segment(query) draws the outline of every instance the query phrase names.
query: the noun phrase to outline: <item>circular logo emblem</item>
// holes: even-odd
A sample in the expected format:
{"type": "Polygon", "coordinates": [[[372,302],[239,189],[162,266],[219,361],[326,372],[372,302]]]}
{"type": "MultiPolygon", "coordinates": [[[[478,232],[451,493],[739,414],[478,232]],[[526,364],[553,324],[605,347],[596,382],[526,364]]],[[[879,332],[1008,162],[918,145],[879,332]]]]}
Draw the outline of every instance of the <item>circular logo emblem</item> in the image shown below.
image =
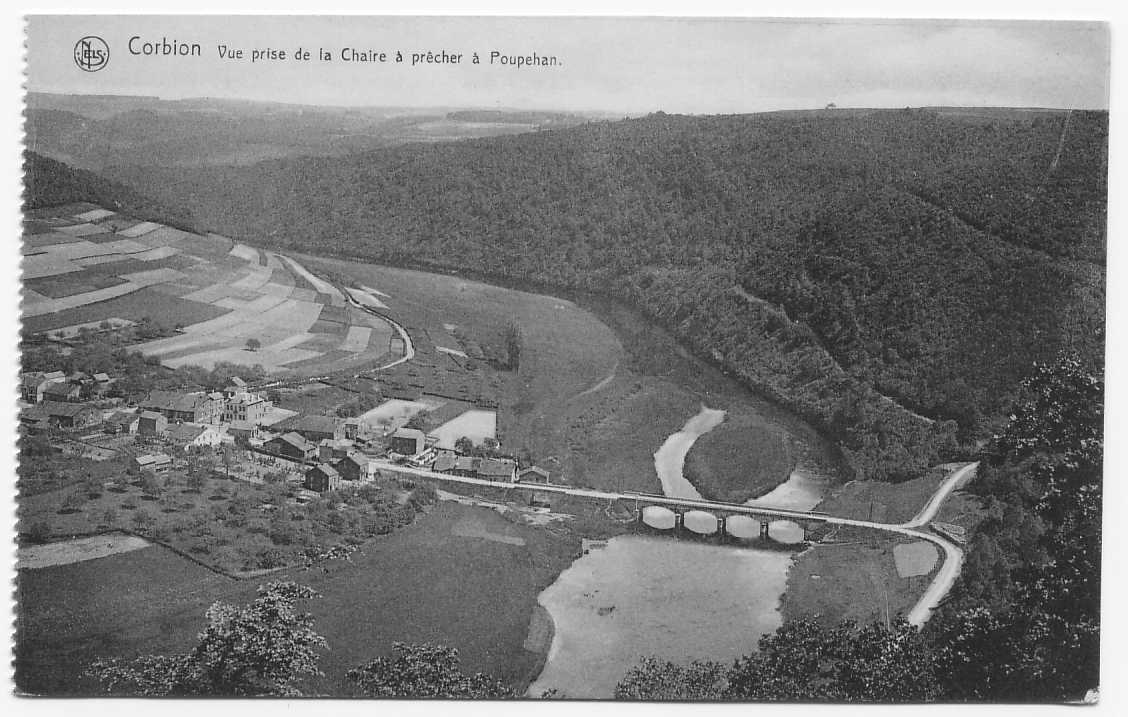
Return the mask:
{"type": "Polygon", "coordinates": [[[82,38],[76,43],[73,54],[76,65],[81,69],[87,72],[95,72],[105,67],[109,59],[109,48],[105,41],[96,36],[87,36],[82,38]]]}

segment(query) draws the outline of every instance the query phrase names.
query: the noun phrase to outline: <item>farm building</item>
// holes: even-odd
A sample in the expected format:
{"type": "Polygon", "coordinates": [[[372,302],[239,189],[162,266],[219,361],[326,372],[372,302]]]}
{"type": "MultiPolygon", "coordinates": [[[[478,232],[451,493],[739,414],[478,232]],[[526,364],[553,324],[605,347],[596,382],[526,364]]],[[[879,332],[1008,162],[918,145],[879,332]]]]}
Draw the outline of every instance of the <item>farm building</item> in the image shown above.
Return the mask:
{"type": "Polygon", "coordinates": [[[162,473],[168,470],[172,467],[172,460],[170,456],[162,453],[140,455],[133,457],[133,465],[140,470],[149,470],[155,473],[162,473]]]}
{"type": "Polygon", "coordinates": [[[444,471],[463,477],[477,477],[477,472],[482,460],[481,458],[466,456],[456,456],[453,467],[448,471],[444,471]]]}
{"type": "Polygon", "coordinates": [[[396,453],[403,455],[413,456],[423,451],[426,446],[426,436],[422,431],[415,429],[402,428],[395,431],[390,440],[390,449],[396,453]]]}
{"type": "Polygon", "coordinates": [[[368,441],[371,437],[371,427],[365,422],[356,417],[352,417],[345,420],[343,429],[344,433],[344,438],[354,441],[368,441]]]}
{"type": "Polygon", "coordinates": [[[168,419],[162,414],[158,412],[145,410],[140,413],[137,433],[144,436],[155,435],[160,435],[166,432],[168,427],[168,419]]]}
{"type": "Polygon", "coordinates": [[[224,396],[229,400],[247,394],[247,385],[245,381],[239,377],[232,377],[227,385],[223,390],[224,396]]]}
{"type": "Polygon", "coordinates": [[[448,473],[454,470],[458,456],[452,452],[448,451],[439,451],[437,454],[431,469],[436,472],[444,473],[448,473]]]}
{"type": "Polygon", "coordinates": [[[345,439],[324,439],[318,443],[318,459],[324,462],[331,462],[339,460],[347,455],[352,449],[354,445],[352,441],[345,439]]]}
{"type": "Polygon", "coordinates": [[[332,466],[325,464],[318,464],[306,472],[305,479],[303,485],[304,488],[321,493],[329,491],[336,490],[340,487],[341,476],[332,466]]]}
{"type": "Polygon", "coordinates": [[[352,451],[342,458],[336,467],[342,478],[351,481],[367,481],[374,480],[378,475],[375,462],[365,455],[358,452],[352,451]]]}
{"type": "Polygon", "coordinates": [[[517,475],[517,481],[524,483],[535,483],[548,484],[550,475],[549,472],[537,466],[533,466],[519,471],[517,475]]]}
{"type": "Polygon", "coordinates": [[[289,418],[275,425],[274,429],[298,433],[308,440],[316,442],[327,439],[336,440],[344,437],[344,425],[342,420],[334,417],[317,415],[302,415],[289,418]]]}
{"type": "Polygon", "coordinates": [[[511,482],[515,479],[517,467],[515,463],[510,460],[490,458],[483,458],[480,463],[477,470],[477,477],[488,480],[501,481],[507,481],[511,482]]]}
{"type": "Polygon", "coordinates": [[[144,410],[158,412],[165,416],[170,422],[216,423],[222,415],[223,401],[215,397],[199,393],[186,394],[177,392],[153,391],[141,405],[144,410]]]}
{"type": "Polygon", "coordinates": [[[186,450],[190,447],[217,446],[222,442],[223,432],[218,427],[210,425],[178,424],[169,430],[168,437],[172,442],[183,446],[186,450]]]}
{"type": "Polygon", "coordinates": [[[105,432],[111,434],[136,434],[138,430],[140,415],[136,413],[129,413],[121,411],[114,413],[103,421],[103,427],[105,432]]]}
{"type": "Polygon", "coordinates": [[[295,432],[290,432],[267,441],[264,445],[264,450],[294,460],[305,461],[314,457],[316,453],[316,446],[308,441],[302,436],[295,432]]]}
{"type": "Polygon", "coordinates": [[[79,402],[82,397],[82,388],[80,384],[68,382],[52,382],[45,386],[42,396],[44,401],[69,402],[79,402]]]}
{"type": "Polygon", "coordinates": [[[98,423],[101,419],[101,413],[97,409],[80,403],[60,402],[45,400],[38,405],[29,409],[25,412],[29,420],[24,422],[44,422],[48,425],[64,429],[83,428],[98,423]]]}
{"type": "Polygon", "coordinates": [[[44,392],[49,385],[56,383],[65,382],[65,375],[60,371],[46,373],[40,372],[24,373],[21,378],[21,397],[25,402],[37,404],[44,400],[44,392]]]}
{"type": "Polygon", "coordinates": [[[258,425],[247,421],[235,420],[230,423],[228,427],[228,433],[237,439],[248,441],[253,438],[261,438],[261,431],[258,425]]]}

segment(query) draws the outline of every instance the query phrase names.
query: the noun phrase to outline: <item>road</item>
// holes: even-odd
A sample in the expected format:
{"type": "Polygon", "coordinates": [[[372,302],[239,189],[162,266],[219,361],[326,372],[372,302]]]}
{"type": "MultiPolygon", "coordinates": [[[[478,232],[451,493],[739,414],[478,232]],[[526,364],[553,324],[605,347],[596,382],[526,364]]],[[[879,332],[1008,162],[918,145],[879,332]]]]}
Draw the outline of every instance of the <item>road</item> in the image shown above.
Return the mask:
{"type": "Polygon", "coordinates": [[[379,469],[403,474],[460,484],[511,490],[517,488],[539,492],[603,500],[639,500],[650,504],[794,520],[821,522],[888,532],[932,543],[944,552],[944,561],[930,585],[906,617],[909,623],[918,627],[924,624],[951,587],[962,568],[963,551],[945,538],[922,528],[933,519],[948,496],[974,475],[978,462],[964,465],[949,475],[918,514],[912,520],[899,524],[884,523],[833,516],[824,513],[730,503],[700,499],[687,499],[628,492],[614,492],[572,487],[532,484],[518,484],[443,474],[379,460],[379,469]]]}

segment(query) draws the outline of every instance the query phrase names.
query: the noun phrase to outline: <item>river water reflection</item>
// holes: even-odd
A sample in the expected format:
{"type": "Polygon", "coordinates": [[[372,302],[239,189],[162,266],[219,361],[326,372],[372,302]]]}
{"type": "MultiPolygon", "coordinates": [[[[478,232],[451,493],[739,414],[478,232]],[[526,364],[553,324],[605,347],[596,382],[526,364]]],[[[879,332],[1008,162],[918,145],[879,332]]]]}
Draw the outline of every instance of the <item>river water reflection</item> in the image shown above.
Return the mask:
{"type": "MultiPolygon", "coordinates": [[[[594,549],[575,562],[539,598],[554,619],[556,632],[545,668],[528,693],[534,697],[553,687],[570,698],[611,698],[616,684],[640,658],[651,655],[683,663],[695,658],[728,661],[754,650],[759,636],[776,629],[781,621],[778,609],[792,555],[786,552],[717,545],[662,536],[629,535],[612,538],[603,549],[594,549]]],[[[822,496],[823,481],[799,468],[788,481],[754,503],[809,510],[822,496]]]]}

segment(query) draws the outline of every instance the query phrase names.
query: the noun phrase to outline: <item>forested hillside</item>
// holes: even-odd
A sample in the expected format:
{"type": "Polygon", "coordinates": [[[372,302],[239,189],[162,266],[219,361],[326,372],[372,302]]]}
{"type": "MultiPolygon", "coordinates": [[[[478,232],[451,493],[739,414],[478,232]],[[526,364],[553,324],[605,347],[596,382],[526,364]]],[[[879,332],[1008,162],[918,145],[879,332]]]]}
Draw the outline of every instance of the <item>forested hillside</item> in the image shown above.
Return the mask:
{"type": "Polygon", "coordinates": [[[110,181],[99,175],[64,164],[29,151],[25,152],[23,169],[25,190],[23,199],[25,211],[77,202],[88,202],[122,211],[140,219],[157,221],[184,229],[191,229],[188,212],[171,209],[145,196],[122,184],[110,181]]]}
{"type": "Polygon", "coordinates": [[[957,439],[966,443],[983,435],[1035,360],[1048,360],[1066,347],[1096,367],[1102,362],[1106,183],[1107,114],[1099,112],[906,110],[902,111],[697,117],[663,115],[510,137],[432,145],[410,145],[340,158],[273,161],[242,168],[165,169],[135,166],[110,168],[110,175],[187,209],[207,227],[249,241],[384,262],[428,265],[611,294],[630,301],[669,327],[687,344],[808,418],[838,442],[859,474],[896,481],[955,453],[957,439]]]}

